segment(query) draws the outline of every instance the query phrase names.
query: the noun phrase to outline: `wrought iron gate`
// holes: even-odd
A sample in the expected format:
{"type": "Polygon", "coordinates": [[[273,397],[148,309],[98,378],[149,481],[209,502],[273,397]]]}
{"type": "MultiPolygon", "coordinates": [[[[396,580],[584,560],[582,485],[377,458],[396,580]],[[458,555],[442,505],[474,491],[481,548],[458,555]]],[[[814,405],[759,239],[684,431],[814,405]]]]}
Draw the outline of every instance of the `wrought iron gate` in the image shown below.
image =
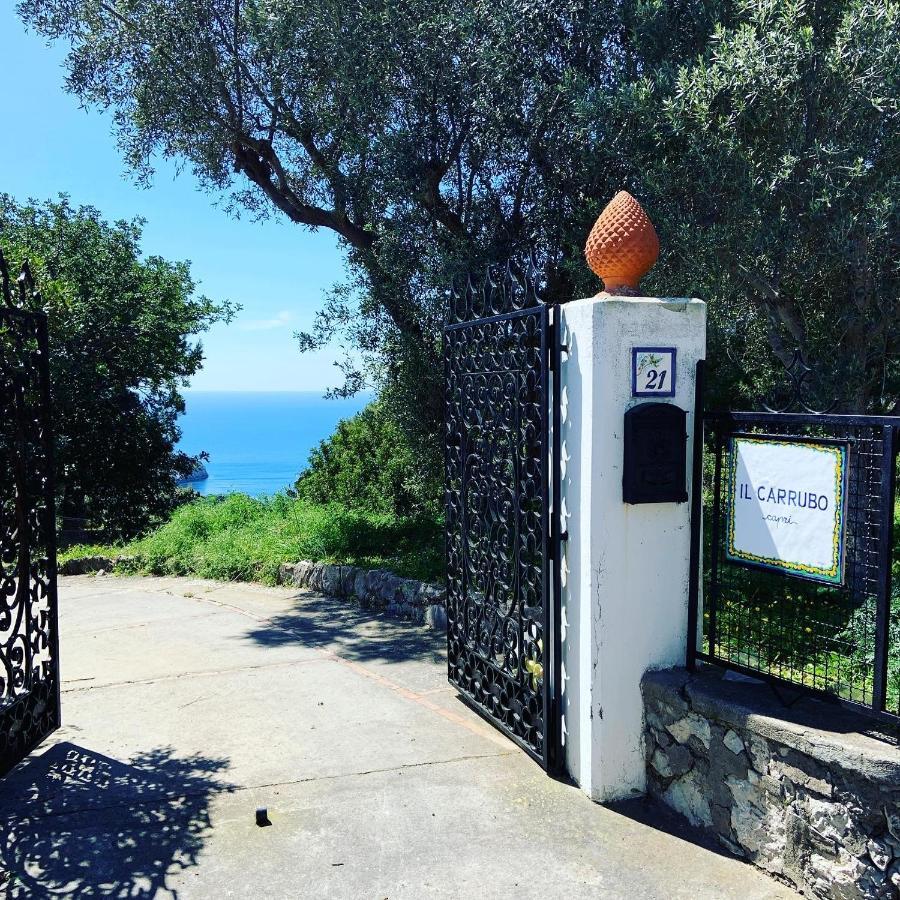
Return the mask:
{"type": "Polygon", "coordinates": [[[28,268],[24,266],[15,292],[20,305],[15,305],[6,265],[0,252],[3,297],[0,311],[0,543],[0,778],[60,724],[53,468],[50,422],[47,324],[45,313],[26,310],[26,305],[40,306],[28,268]]]}
{"type": "Polygon", "coordinates": [[[497,281],[490,274],[483,286],[468,285],[453,297],[451,320],[444,332],[446,395],[446,517],[447,545],[448,677],[469,704],[551,771],[558,764],[556,687],[560,684],[556,604],[558,596],[558,516],[551,515],[558,479],[551,479],[551,438],[551,393],[556,383],[550,370],[559,363],[552,318],[556,310],[539,302],[536,275],[507,268],[497,281]]]}

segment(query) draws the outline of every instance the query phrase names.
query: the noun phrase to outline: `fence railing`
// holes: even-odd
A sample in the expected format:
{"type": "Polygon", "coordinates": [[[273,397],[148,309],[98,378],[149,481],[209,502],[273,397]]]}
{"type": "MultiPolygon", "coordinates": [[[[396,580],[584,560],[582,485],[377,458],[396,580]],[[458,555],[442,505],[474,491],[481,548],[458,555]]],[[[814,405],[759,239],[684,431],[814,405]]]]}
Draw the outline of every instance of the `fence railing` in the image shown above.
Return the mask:
{"type": "Polygon", "coordinates": [[[697,493],[692,535],[694,560],[702,560],[702,575],[692,583],[689,665],[699,659],[764,679],[823,694],[860,708],[892,723],[900,723],[900,598],[892,594],[892,567],[895,559],[893,522],[896,508],[896,467],[900,418],[830,414],[727,412],[705,414],[695,448],[695,473],[703,483],[703,494],[697,493]],[[736,492],[747,492],[737,475],[736,441],[835,448],[845,469],[842,490],[843,513],[840,528],[840,575],[831,582],[767,566],[763,561],[736,558],[733,535],[736,492]]]}

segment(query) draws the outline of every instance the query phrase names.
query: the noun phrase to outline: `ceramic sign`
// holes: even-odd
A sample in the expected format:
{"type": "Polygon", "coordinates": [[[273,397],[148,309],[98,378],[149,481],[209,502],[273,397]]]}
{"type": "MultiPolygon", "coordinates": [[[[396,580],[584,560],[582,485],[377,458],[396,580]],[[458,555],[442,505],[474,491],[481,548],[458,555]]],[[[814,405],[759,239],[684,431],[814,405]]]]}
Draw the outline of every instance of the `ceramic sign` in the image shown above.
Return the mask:
{"type": "Polygon", "coordinates": [[[672,347],[632,347],[632,396],[639,397],[649,396],[662,397],[673,397],[675,393],[676,365],[676,349],[672,347]]]}
{"type": "Polygon", "coordinates": [[[847,444],[736,435],[732,438],[729,466],[726,557],[731,560],[764,567],[804,578],[836,584],[843,583],[844,545],[844,525],[846,502],[847,444]]]}

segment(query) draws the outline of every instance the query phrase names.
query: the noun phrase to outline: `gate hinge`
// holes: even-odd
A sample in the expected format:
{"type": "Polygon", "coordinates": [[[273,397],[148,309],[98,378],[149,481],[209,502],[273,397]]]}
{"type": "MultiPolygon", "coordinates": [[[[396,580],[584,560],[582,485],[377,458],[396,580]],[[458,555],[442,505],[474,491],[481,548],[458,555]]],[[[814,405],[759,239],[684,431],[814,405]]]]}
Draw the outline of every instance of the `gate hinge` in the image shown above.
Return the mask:
{"type": "Polygon", "coordinates": [[[568,541],[569,535],[567,530],[564,530],[559,533],[558,538],[555,534],[551,540],[550,539],[548,550],[548,558],[554,561],[557,561],[557,547],[561,547],[562,543],[568,541]]]}

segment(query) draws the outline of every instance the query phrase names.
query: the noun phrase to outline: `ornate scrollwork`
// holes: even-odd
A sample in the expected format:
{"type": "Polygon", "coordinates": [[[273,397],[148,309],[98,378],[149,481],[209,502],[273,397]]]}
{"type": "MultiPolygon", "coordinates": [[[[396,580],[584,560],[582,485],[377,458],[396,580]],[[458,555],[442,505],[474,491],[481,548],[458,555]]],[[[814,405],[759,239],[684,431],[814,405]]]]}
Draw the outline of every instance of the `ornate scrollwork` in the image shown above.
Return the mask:
{"type": "Polygon", "coordinates": [[[471,297],[457,313],[481,312],[487,316],[451,326],[445,331],[449,677],[463,695],[535,756],[545,758],[544,639],[548,570],[549,503],[547,489],[548,418],[549,412],[546,341],[547,307],[535,306],[501,316],[495,310],[509,303],[517,288],[513,285],[498,302],[496,293],[472,306],[471,297]]]}
{"type": "Polygon", "coordinates": [[[41,303],[27,264],[23,268],[13,292],[6,263],[0,252],[0,280],[4,302],[0,310],[0,465],[3,476],[0,485],[0,776],[59,724],[59,709],[56,638],[55,525],[53,501],[46,315],[27,309],[41,303]]]}
{"type": "Polygon", "coordinates": [[[531,252],[522,265],[512,260],[505,264],[490,266],[482,280],[475,279],[470,275],[453,285],[450,295],[448,324],[460,323],[505,314],[538,306],[542,303],[543,275],[536,253],[531,252]]]}
{"type": "Polygon", "coordinates": [[[815,409],[806,401],[812,392],[811,382],[815,375],[814,371],[807,363],[801,350],[796,348],[790,362],[784,365],[784,372],[787,383],[785,388],[777,398],[774,394],[767,399],[760,399],[761,406],[769,413],[803,412],[818,415],[829,413],[837,406],[835,399],[824,409],[815,409]]]}

